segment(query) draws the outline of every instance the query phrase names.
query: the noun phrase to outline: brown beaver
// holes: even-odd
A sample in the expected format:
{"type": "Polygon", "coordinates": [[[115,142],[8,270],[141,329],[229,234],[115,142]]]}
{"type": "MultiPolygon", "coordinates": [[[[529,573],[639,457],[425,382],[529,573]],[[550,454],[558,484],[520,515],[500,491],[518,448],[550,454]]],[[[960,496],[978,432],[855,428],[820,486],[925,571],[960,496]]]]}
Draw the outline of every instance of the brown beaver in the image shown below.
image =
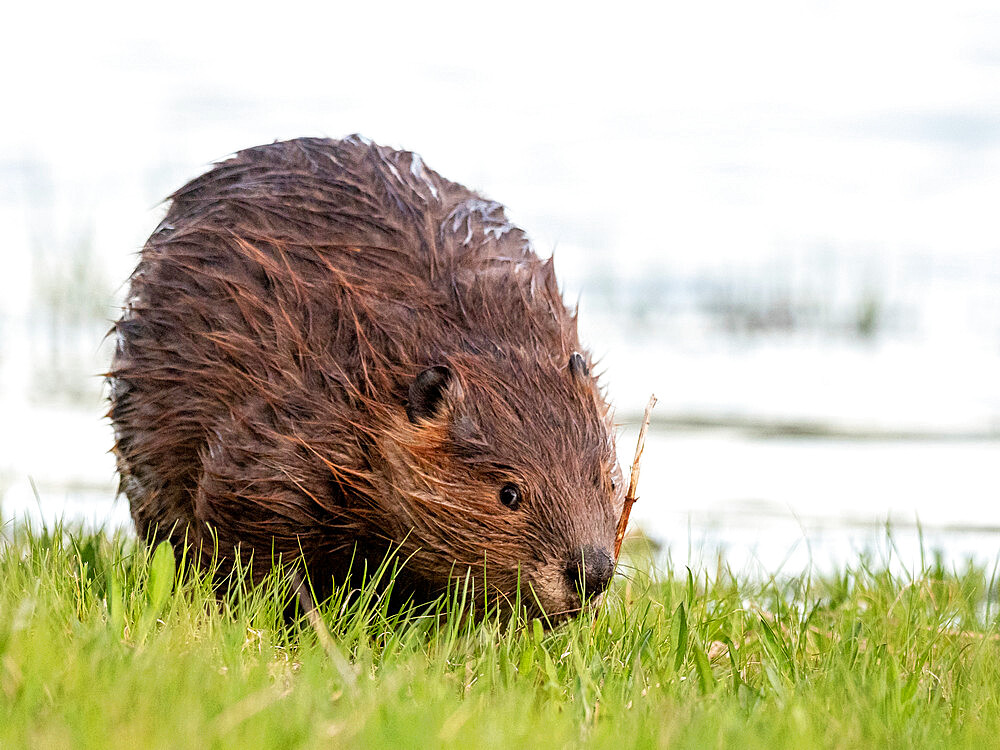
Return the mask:
{"type": "Polygon", "coordinates": [[[393,547],[408,561],[396,585],[417,596],[436,596],[457,578],[486,582],[491,602],[507,605],[519,598],[532,611],[555,616],[579,610],[586,597],[604,590],[613,572],[611,553],[622,497],[610,410],[578,339],[576,317],[561,301],[551,261],[540,261],[522,230],[508,222],[503,206],[437,175],[414,153],[387,149],[355,135],[344,140],[304,138],[243,150],[172,194],[168,214],[144,246],[116,332],[117,346],[109,378],[118,467],[138,533],[148,539],[252,557],[261,576],[275,559],[302,559],[320,593],[329,592],[332,580],[380,560],[393,547]]]}

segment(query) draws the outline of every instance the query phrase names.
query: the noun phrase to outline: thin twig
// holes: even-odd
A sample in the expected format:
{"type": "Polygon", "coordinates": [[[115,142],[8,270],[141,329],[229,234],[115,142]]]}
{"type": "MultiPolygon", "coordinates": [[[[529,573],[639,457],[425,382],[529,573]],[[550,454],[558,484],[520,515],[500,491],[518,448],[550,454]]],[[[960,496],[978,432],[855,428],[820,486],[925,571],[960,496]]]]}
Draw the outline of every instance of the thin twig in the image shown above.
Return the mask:
{"type": "Polygon", "coordinates": [[[644,449],[646,432],[649,425],[651,412],[657,401],[655,395],[651,395],[645,410],[638,437],[634,459],[631,468],[629,485],[624,501],[622,512],[617,526],[614,549],[614,557],[616,564],[619,557],[622,544],[627,528],[632,507],[637,499],[636,492],[641,459],[644,449]]]}
{"type": "MultiPolygon", "coordinates": [[[[649,424],[651,412],[657,400],[652,393],[645,410],[638,437],[636,449],[630,472],[630,479],[622,511],[617,525],[614,549],[614,570],[617,571],[621,547],[627,528],[632,505],[637,501],[636,492],[641,459],[644,450],[645,436],[649,424]]],[[[594,617],[591,629],[591,639],[593,639],[599,619],[600,612],[607,598],[606,594],[601,599],[594,617]]]]}
{"type": "Polygon", "coordinates": [[[341,677],[345,688],[350,690],[354,688],[357,677],[355,670],[336,645],[325,624],[312,597],[309,587],[300,575],[298,569],[292,568],[290,579],[293,590],[299,601],[300,606],[304,611],[310,624],[315,632],[320,645],[330,658],[341,677]]]}

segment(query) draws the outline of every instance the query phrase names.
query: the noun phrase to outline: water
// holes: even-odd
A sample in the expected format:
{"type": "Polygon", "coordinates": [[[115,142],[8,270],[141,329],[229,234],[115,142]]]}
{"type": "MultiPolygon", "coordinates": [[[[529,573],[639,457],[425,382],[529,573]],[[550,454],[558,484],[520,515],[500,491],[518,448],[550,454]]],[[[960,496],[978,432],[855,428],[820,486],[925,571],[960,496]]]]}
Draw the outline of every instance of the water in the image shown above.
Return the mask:
{"type": "MultiPolygon", "coordinates": [[[[256,17],[181,2],[167,18],[63,8],[58,28],[46,23],[50,8],[22,3],[20,28],[47,27],[46,42],[21,34],[0,45],[0,59],[25,74],[11,79],[8,116],[0,124],[0,514],[126,524],[127,512],[114,498],[114,467],[97,384],[109,356],[97,343],[116,313],[136,251],[161,218],[163,197],[234,149],[298,135],[364,133],[379,141],[419,150],[431,167],[507,204],[544,256],[552,250],[570,301],[581,295],[581,331],[601,359],[622,422],[634,425],[650,391],[659,395],[662,422],[743,425],[745,430],[653,430],[636,519],[680,561],[712,561],[720,549],[731,564],[764,572],[843,564],[865,548],[914,561],[922,548],[940,547],[955,564],[969,556],[988,565],[998,544],[1000,399],[1000,259],[994,216],[1000,185],[999,69],[996,52],[1000,15],[988,2],[962,0],[936,6],[798,3],[793,10],[745,5],[625,6],[592,17],[515,3],[499,14],[484,4],[436,14],[412,3],[385,10],[377,56],[366,35],[340,32],[369,25],[370,9],[340,7],[287,14],[262,28],[256,17]],[[809,432],[822,438],[760,438],[781,432],[809,432]]],[[[619,444],[626,463],[634,437],[627,430],[619,444]]]]}
{"type": "MultiPolygon", "coordinates": [[[[922,556],[938,551],[948,564],[960,565],[968,559],[987,566],[1000,556],[1000,441],[954,440],[878,440],[794,438],[752,438],[735,431],[653,431],[649,434],[640,476],[639,499],[632,512],[636,524],[664,546],[676,563],[714,564],[718,552],[733,569],[766,575],[812,568],[826,572],[856,561],[861,552],[894,559],[894,563],[910,569],[920,564],[922,556]]],[[[624,460],[632,454],[635,433],[630,428],[621,436],[619,452],[624,460]]]]}

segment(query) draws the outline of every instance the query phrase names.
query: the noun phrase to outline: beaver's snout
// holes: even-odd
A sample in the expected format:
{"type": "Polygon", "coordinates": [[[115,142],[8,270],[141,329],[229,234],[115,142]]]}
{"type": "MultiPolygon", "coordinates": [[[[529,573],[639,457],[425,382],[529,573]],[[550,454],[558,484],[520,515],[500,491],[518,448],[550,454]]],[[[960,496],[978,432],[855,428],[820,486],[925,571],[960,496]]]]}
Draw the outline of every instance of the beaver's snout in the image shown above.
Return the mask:
{"type": "Polygon", "coordinates": [[[584,545],[567,565],[565,571],[571,590],[580,593],[582,603],[602,593],[607,587],[614,573],[614,567],[610,554],[606,551],[590,545],[584,545]]]}

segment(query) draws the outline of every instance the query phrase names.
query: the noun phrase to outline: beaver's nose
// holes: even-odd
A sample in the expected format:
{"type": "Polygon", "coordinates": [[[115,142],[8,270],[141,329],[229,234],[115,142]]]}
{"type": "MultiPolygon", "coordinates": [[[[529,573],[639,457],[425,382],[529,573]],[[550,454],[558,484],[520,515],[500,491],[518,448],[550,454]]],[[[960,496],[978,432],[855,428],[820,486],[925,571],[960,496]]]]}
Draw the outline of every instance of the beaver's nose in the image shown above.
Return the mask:
{"type": "Polygon", "coordinates": [[[607,587],[613,575],[614,567],[610,554],[602,549],[589,545],[582,546],[566,566],[566,573],[571,589],[579,591],[583,589],[581,599],[584,601],[603,592],[607,587]]]}

